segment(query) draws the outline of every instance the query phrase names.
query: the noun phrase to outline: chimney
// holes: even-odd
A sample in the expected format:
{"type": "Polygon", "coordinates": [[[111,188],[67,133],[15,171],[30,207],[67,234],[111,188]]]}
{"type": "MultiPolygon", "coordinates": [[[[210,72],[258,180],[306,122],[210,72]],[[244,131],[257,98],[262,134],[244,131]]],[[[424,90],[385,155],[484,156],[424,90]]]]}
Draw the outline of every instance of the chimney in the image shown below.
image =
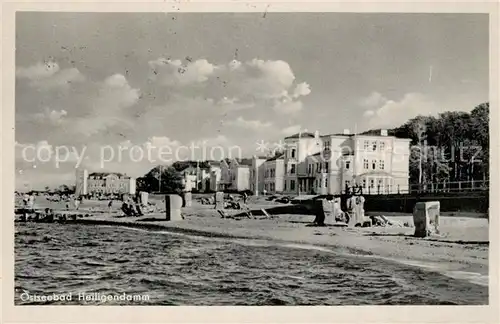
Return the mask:
{"type": "Polygon", "coordinates": [[[350,134],[350,130],[348,129],[344,129],[343,131],[343,135],[349,135],[350,134]]]}
{"type": "Polygon", "coordinates": [[[381,129],[380,134],[382,136],[388,136],[388,132],[387,129],[381,129]]]}
{"type": "Polygon", "coordinates": [[[315,139],[319,139],[319,131],[315,131],[314,135],[315,139]]]}

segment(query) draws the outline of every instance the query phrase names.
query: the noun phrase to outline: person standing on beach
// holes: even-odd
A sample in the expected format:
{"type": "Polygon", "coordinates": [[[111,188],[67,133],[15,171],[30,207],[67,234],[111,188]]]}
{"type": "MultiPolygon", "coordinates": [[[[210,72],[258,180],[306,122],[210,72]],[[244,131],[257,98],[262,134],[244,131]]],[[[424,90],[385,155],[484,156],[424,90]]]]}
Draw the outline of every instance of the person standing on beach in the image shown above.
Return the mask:
{"type": "Polygon", "coordinates": [[[108,204],[108,211],[111,212],[112,208],[113,200],[110,200],[108,204]]]}
{"type": "Polygon", "coordinates": [[[81,198],[82,200],[81,196],[77,196],[79,197],[76,197],[74,201],[75,209],[78,210],[81,203],[81,198]]]}
{"type": "Polygon", "coordinates": [[[35,209],[34,208],[35,202],[35,197],[33,193],[31,193],[29,197],[28,205],[28,209],[31,210],[35,209]]]}
{"type": "Polygon", "coordinates": [[[246,192],[243,192],[242,197],[243,195],[243,203],[246,204],[247,204],[247,201],[248,197],[246,192]]]}

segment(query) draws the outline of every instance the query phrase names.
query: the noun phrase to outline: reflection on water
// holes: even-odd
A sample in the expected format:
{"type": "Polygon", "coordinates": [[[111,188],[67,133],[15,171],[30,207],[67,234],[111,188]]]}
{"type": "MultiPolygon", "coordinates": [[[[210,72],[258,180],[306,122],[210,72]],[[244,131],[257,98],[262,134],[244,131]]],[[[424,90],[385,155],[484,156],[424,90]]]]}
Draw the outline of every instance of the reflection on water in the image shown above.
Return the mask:
{"type": "MultiPolygon", "coordinates": [[[[424,269],[373,258],[339,255],[330,250],[311,246],[288,244],[284,246],[256,241],[201,238],[164,232],[152,232],[116,227],[25,223],[16,225],[15,268],[16,304],[26,304],[19,297],[24,290],[32,294],[44,294],[61,293],[140,294],[150,296],[148,301],[107,301],[105,305],[117,304],[182,305],[314,305],[403,304],[488,304],[488,288],[428,271],[424,269]]],[[[70,302],[49,302],[53,304],[80,304],[84,302],[75,299],[70,302]]],[[[99,301],[86,301],[91,304],[99,301]]]]}

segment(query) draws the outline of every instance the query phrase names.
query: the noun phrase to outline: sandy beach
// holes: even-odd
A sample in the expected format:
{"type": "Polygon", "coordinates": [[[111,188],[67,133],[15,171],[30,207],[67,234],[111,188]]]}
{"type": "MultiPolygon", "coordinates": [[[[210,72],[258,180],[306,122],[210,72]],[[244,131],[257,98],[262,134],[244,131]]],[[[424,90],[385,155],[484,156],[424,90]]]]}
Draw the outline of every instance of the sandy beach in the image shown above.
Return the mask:
{"type": "MultiPolygon", "coordinates": [[[[164,221],[165,213],[159,212],[140,217],[124,217],[118,212],[96,212],[105,202],[87,202],[82,205],[83,211],[92,206],[92,216],[78,219],[79,223],[138,227],[153,230],[161,230],[182,234],[217,238],[232,238],[256,240],[265,240],[271,243],[281,244],[285,243],[298,244],[308,248],[327,248],[337,253],[362,255],[367,257],[388,259],[442,272],[451,271],[455,273],[474,273],[488,276],[489,229],[487,219],[456,216],[442,216],[440,222],[440,234],[424,239],[413,237],[414,227],[392,227],[346,228],[333,226],[319,227],[308,226],[315,216],[295,214],[278,214],[269,219],[257,215],[254,219],[222,219],[212,205],[203,205],[193,199],[193,206],[181,209],[185,219],[181,221],[164,221]]],[[[271,209],[277,205],[262,201],[254,201],[249,204],[250,209],[257,211],[263,208],[271,209]]],[[[387,217],[402,224],[406,222],[412,224],[412,215],[388,216],[387,217]]],[[[239,212],[229,210],[229,215],[239,212]]]]}

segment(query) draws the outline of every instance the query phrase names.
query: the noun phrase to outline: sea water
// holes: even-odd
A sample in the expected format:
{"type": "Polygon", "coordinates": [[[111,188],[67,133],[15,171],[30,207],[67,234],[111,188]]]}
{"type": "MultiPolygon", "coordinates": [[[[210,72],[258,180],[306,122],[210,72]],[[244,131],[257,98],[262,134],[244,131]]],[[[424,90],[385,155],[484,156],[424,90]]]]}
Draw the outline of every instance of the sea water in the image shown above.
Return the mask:
{"type": "Polygon", "coordinates": [[[70,294],[74,296],[119,296],[108,300],[97,298],[43,301],[43,304],[156,305],[374,305],[389,304],[412,305],[461,304],[488,304],[488,287],[457,276],[443,274],[421,267],[378,258],[338,254],[330,248],[296,244],[277,243],[262,240],[218,239],[109,226],[20,223],[16,225],[15,244],[15,304],[41,304],[39,300],[22,300],[21,295],[27,292],[31,295],[70,294]],[[118,297],[124,295],[149,297],[135,300],[118,297]]]}

